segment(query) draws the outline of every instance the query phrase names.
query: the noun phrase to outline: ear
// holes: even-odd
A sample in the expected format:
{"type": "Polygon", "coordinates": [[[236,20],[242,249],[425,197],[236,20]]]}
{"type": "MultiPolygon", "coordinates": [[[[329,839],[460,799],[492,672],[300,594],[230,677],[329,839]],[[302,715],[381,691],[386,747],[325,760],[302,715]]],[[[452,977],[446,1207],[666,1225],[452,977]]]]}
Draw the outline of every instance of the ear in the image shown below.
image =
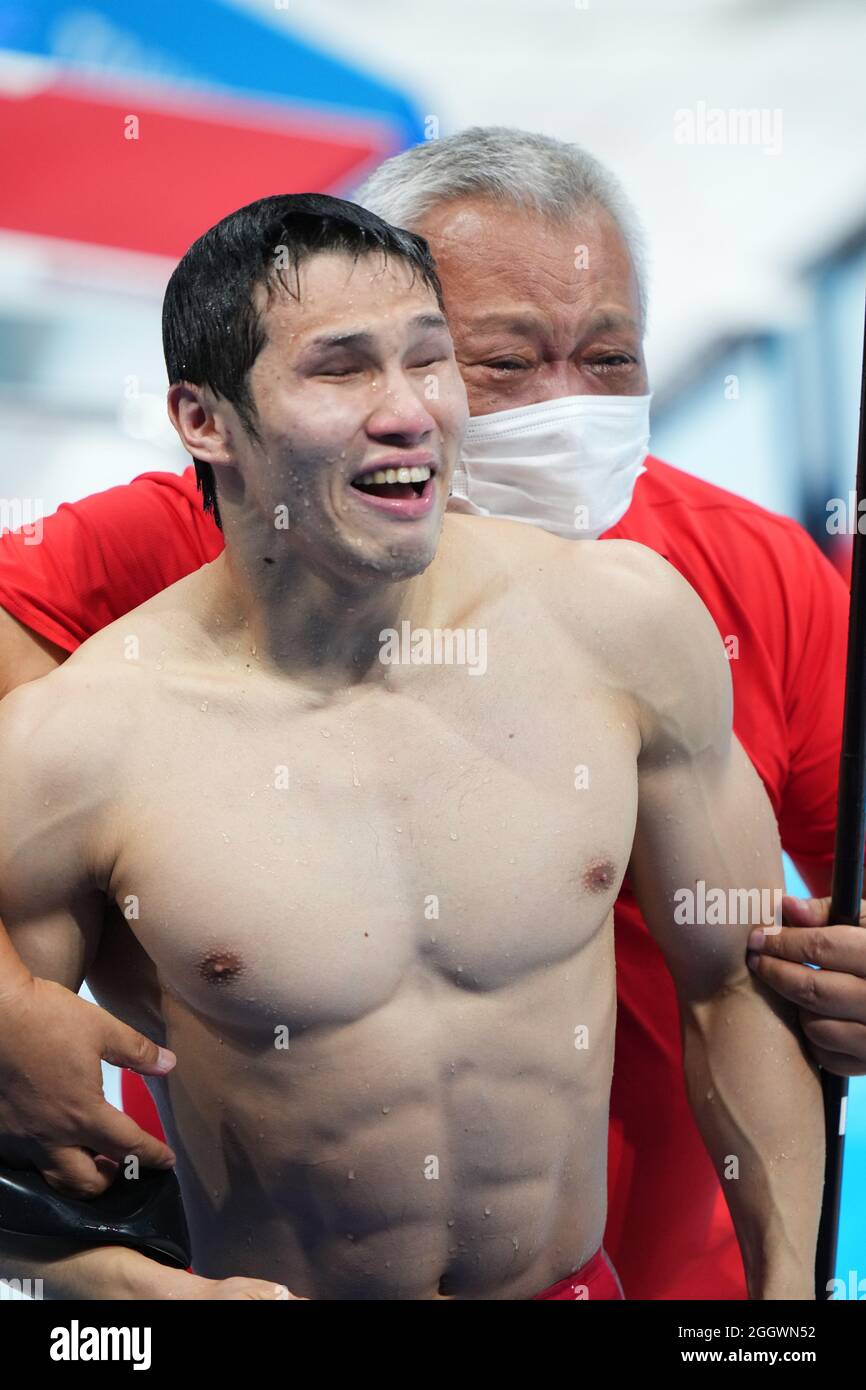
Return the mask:
{"type": "Polygon", "coordinates": [[[167,392],[167,413],[187,452],[197,459],[212,464],[232,464],[235,460],[231,428],[225,406],[216,404],[211,393],[205,388],[186,383],[173,383],[167,392]]]}

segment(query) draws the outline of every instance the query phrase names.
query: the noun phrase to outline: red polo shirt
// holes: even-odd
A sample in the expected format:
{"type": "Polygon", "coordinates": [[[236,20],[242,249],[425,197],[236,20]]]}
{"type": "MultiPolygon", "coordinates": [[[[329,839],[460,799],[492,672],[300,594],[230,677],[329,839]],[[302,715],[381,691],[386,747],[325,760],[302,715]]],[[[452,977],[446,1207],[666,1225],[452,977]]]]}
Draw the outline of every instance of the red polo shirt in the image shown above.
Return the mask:
{"type": "MultiPolygon", "coordinates": [[[[650,457],[627,515],[607,536],[639,541],[666,557],[692,584],[713,616],[729,650],[735,697],[734,728],[762,778],[775,810],[784,847],[806,875],[829,874],[832,860],[843,698],[848,597],[844,581],[798,525],[650,457]]],[[[618,1018],[610,1127],[608,1248],[629,1298],[743,1298],[745,1289],[741,1260],[719,1184],[688,1108],[683,1081],[678,1017],[673,983],[625,883],[616,908],[618,1018]]],[[[44,520],[41,544],[29,544],[21,532],[0,539],[0,604],[28,627],[70,652],[91,634],[220,553],[223,537],[201,505],[192,467],[181,476],[156,472],[70,505],[44,520]]],[[[138,1077],[126,1077],[127,1109],[151,1101],[138,1077]]]]}

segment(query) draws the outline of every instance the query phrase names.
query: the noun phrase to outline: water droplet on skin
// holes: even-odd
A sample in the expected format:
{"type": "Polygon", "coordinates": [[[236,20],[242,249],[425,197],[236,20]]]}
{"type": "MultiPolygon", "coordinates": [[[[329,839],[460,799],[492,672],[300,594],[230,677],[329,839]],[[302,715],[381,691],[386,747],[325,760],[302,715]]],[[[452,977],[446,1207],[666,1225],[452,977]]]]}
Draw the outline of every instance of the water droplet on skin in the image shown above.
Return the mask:
{"type": "Polygon", "coordinates": [[[326,738],[330,737],[330,733],[328,730],[322,729],[320,732],[322,736],[326,738]]]}
{"type": "Polygon", "coordinates": [[[455,1223],[453,1219],[449,1219],[447,1222],[447,1226],[449,1227],[453,1227],[455,1223]]]}
{"type": "Polygon", "coordinates": [[[491,1213],[491,1208],[489,1207],[485,1207],[483,1213],[485,1217],[488,1217],[491,1213]]]}
{"type": "Polygon", "coordinates": [[[347,1175],[348,1180],[354,1180],[355,1176],[354,1170],[350,1170],[347,1175]]]}
{"type": "Polygon", "coordinates": [[[383,1106],[382,1109],[382,1113],[387,1115],[390,1111],[390,1107],[388,1106],[383,1106]]]}
{"type": "Polygon", "coordinates": [[[449,836],[450,840],[454,841],[458,841],[458,836],[455,832],[451,832],[449,836]]]}

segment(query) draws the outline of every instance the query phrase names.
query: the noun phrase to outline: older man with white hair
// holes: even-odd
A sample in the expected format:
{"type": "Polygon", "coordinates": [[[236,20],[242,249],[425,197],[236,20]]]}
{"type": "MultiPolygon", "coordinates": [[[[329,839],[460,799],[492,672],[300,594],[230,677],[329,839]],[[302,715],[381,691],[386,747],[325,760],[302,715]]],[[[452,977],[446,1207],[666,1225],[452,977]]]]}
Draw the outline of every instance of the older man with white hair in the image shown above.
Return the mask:
{"type": "MultiPolygon", "coordinates": [[[[427,237],[437,261],[472,418],[451,505],[471,512],[523,521],[578,540],[613,537],[640,541],[664,555],[693,585],[712,614],[728,648],[735,693],[735,730],[766,786],[787,848],[815,894],[829,893],[842,701],[846,596],[841,580],[799,526],[647,456],[649,395],[642,343],[647,308],[642,240],[635,217],[614,178],[585,151],[552,138],[515,130],[480,128],[410,149],[377,169],[356,197],[370,209],[427,237]]],[[[684,1096],[676,998],[661,955],[641,920],[626,881],[616,907],[618,1026],[611,1109],[609,1249],[630,1297],[736,1298],[744,1295],[743,1269],[722,1194],[731,1172],[715,1175],[684,1096]]],[[[220,552],[222,535],[194,501],[192,469],[182,479],[153,473],[48,517],[41,546],[26,548],[17,535],[0,540],[0,602],[3,606],[0,687],[8,689],[49,669],[84,638],[220,552]]],[[[866,1070],[866,951],[855,928],[828,925],[826,899],[786,902],[788,927],[773,935],[756,934],[750,964],[766,982],[800,1006],[804,1037],[819,1063],[846,1074],[866,1070]],[[819,982],[804,963],[818,958],[825,967],[819,982]]],[[[9,1078],[0,1131],[42,1137],[30,1157],[59,1183],[101,1182],[76,1144],[93,1148],[107,1126],[93,1080],[79,1086],[77,1125],[50,1127],[61,1089],[45,1049],[44,1010],[11,954],[2,962],[28,1002],[18,1011],[16,1043],[0,1028],[0,1064],[9,1078]],[[37,1035],[43,1064],[26,1098],[14,1082],[37,1035]]],[[[102,1014],[103,1038],[89,1031],[79,1046],[134,1062],[137,1044],[102,1014]]],[[[207,465],[195,465],[206,506],[219,519],[215,483],[207,465]]],[[[172,1065],[143,1048],[135,1064],[144,1072],[172,1065]]]]}

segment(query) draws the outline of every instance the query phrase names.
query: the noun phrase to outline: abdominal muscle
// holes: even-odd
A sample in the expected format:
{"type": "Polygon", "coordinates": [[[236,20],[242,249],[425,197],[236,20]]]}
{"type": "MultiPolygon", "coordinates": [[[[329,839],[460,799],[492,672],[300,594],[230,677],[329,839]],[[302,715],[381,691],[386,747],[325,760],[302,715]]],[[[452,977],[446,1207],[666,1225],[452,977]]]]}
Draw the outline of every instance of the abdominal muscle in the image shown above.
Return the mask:
{"type": "Polygon", "coordinates": [[[581,1266],[600,1245],[605,1221],[607,1124],[615,1015],[612,915],[572,957],[490,992],[458,988],[423,959],[408,970],[389,1002],[359,1019],[331,1028],[293,1029],[288,1048],[278,1046],[280,1020],[257,1018],[249,1032],[208,1018],[169,991],[161,997],[166,1039],[179,1057],[178,1069],[166,1080],[151,1083],[169,1140],[175,1147],[197,1274],[215,1278],[243,1275],[283,1281],[295,1295],[321,1299],[527,1299],[581,1266]]]}

